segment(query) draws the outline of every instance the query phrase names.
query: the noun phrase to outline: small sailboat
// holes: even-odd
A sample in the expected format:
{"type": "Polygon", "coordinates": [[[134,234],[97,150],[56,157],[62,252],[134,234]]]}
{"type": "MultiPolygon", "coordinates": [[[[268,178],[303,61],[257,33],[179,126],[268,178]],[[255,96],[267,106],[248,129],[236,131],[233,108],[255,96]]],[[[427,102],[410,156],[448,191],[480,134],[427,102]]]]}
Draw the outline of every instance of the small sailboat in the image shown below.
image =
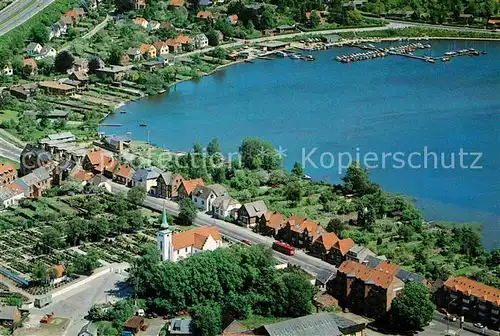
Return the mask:
{"type": "Polygon", "coordinates": [[[289,58],[292,59],[300,59],[300,56],[296,54],[289,54],[289,58]]]}
{"type": "Polygon", "coordinates": [[[442,60],[443,62],[447,62],[450,61],[450,57],[443,57],[442,60]]]}
{"type": "Polygon", "coordinates": [[[140,123],[139,126],[142,127],[147,127],[147,124],[143,123],[140,123]]]}

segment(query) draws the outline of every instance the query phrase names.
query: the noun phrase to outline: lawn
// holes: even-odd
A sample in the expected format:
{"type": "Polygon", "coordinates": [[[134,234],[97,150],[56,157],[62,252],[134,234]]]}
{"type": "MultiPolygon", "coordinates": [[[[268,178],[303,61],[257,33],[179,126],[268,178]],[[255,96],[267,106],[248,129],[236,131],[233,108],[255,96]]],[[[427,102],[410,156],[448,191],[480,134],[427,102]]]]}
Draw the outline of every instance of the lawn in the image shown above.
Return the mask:
{"type": "Polygon", "coordinates": [[[11,164],[17,169],[21,168],[20,167],[19,163],[8,159],[3,157],[0,157],[0,164],[4,164],[6,163],[11,164]]]}
{"type": "Polygon", "coordinates": [[[17,120],[18,118],[18,113],[17,111],[7,110],[1,110],[0,113],[0,122],[6,121],[9,120],[17,120]]]}
{"type": "Polygon", "coordinates": [[[289,319],[291,318],[286,317],[267,317],[256,315],[254,315],[246,319],[240,321],[243,325],[252,330],[259,327],[264,326],[262,325],[272,324],[288,320],[289,319]]]}

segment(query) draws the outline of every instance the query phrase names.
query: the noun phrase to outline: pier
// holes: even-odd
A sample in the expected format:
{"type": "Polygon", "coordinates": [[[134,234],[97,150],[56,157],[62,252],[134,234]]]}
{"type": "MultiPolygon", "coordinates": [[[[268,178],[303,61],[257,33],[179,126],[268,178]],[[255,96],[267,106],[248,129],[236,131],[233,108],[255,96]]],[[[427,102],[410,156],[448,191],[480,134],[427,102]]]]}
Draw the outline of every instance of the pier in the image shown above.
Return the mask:
{"type": "Polygon", "coordinates": [[[104,127],[121,127],[124,125],[122,124],[102,124],[99,126],[104,127]]]}

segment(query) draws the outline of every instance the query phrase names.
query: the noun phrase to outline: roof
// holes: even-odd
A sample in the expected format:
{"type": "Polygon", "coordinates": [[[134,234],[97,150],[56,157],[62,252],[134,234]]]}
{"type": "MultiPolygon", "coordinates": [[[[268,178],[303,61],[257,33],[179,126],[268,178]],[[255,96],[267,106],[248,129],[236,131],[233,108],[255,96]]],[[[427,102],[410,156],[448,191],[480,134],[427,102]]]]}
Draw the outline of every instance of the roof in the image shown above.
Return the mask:
{"type": "Polygon", "coordinates": [[[163,41],[158,41],[153,44],[153,46],[158,50],[159,50],[164,47],[168,47],[168,46],[167,42],[163,41]]]}
{"type": "Polygon", "coordinates": [[[65,269],[66,268],[62,265],[58,265],[51,268],[56,271],[56,278],[61,278],[63,276],[65,269]]]}
{"type": "Polygon", "coordinates": [[[55,81],[43,81],[45,82],[40,82],[39,85],[41,87],[56,89],[61,90],[72,90],[74,89],[73,86],[72,86],[65,84],[60,83],[55,81]]]}
{"type": "Polygon", "coordinates": [[[458,277],[450,277],[444,284],[445,287],[453,291],[461,293],[467,295],[471,295],[475,297],[480,298],[481,300],[490,302],[500,307],[500,289],[495,288],[472,280],[468,278],[463,276],[458,277]]]}
{"type": "Polygon", "coordinates": [[[149,168],[145,168],[137,170],[132,179],[136,181],[141,181],[151,180],[155,180],[160,176],[160,172],[155,167],[151,167],[149,168]]]}
{"type": "Polygon", "coordinates": [[[85,72],[81,71],[76,71],[72,74],[77,80],[82,81],[88,80],[88,76],[85,72]]]}
{"type": "Polygon", "coordinates": [[[71,174],[72,179],[73,178],[79,181],[90,181],[88,180],[92,179],[93,175],[80,168],[76,170],[71,174]]]}
{"type": "Polygon", "coordinates": [[[263,326],[269,336],[306,336],[317,335],[340,336],[342,335],[332,315],[327,313],[319,313],[296,318],[281,322],[263,326]]]}
{"type": "Polygon", "coordinates": [[[398,281],[402,284],[402,281],[394,277],[394,275],[381,271],[374,269],[369,268],[364,265],[351,260],[347,260],[342,263],[338,268],[338,272],[354,277],[362,281],[367,284],[372,284],[377,286],[383,288],[387,289],[394,281],[398,281]]]}
{"type": "Polygon", "coordinates": [[[123,326],[126,328],[136,329],[140,328],[144,321],[144,317],[138,316],[133,316],[124,322],[123,326]]]}
{"type": "Polygon", "coordinates": [[[33,51],[35,48],[40,47],[42,46],[38,43],[34,42],[30,42],[27,47],[26,49],[29,51],[33,51]]]}
{"type": "Polygon", "coordinates": [[[119,165],[117,170],[115,173],[116,176],[118,176],[126,178],[132,178],[130,177],[134,174],[134,170],[131,166],[127,165],[119,165]]]}
{"type": "Polygon", "coordinates": [[[92,336],[97,334],[97,330],[98,328],[94,323],[90,322],[83,327],[82,328],[79,333],[78,336],[92,336]]]}
{"type": "Polygon", "coordinates": [[[362,262],[366,259],[368,255],[373,256],[376,254],[366,247],[362,245],[358,245],[356,244],[350,249],[349,250],[347,254],[353,257],[353,258],[357,258],[360,262],[362,262]]]}
{"type": "Polygon", "coordinates": [[[19,311],[17,307],[13,306],[0,306],[0,320],[12,320],[12,322],[15,318],[16,312],[18,312],[19,311]]]}
{"type": "Polygon", "coordinates": [[[368,322],[369,321],[359,316],[357,316],[351,313],[343,313],[344,317],[339,314],[334,314],[332,315],[334,318],[340,330],[350,328],[361,325],[366,326],[368,322]],[[352,319],[345,316],[353,317],[356,319],[352,319]]]}
{"type": "Polygon", "coordinates": [[[316,276],[317,283],[318,282],[322,284],[325,284],[336,276],[336,272],[333,271],[321,270],[316,276]]]}
{"type": "Polygon", "coordinates": [[[367,256],[363,262],[367,267],[372,268],[376,268],[379,264],[383,260],[378,257],[373,256],[369,255],[370,256],[367,256]]]}
{"type": "Polygon", "coordinates": [[[139,49],[140,53],[142,54],[146,53],[151,49],[152,45],[148,44],[144,44],[144,43],[140,45],[138,49],[139,49]]]}
{"type": "Polygon", "coordinates": [[[222,208],[223,210],[227,210],[232,205],[239,205],[239,202],[235,200],[229,195],[221,195],[214,199],[213,203],[212,201],[212,206],[215,208],[222,208]]]}
{"type": "Polygon", "coordinates": [[[317,239],[317,238],[326,231],[319,224],[311,221],[305,218],[298,216],[290,216],[287,221],[287,225],[290,225],[291,230],[298,233],[302,233],[307,230],[309,235],[314,237],[313,241],[317,239]]]}
{"type": "Polygon", "coordinates": [[[94,168],[95,169],[102,172],[103,170],[114,171],[119,162],[106,154],[103,150],[94,150],[87,153],[87,156],[90,162],[94,168]]]}
{"type": "Polygon", "coordinates": [[[267,207],[264,201],[260,200],[252,202],[246,203],[242,206],[246,211],[248,213],[249,217],[261,217],[264,213],[268,211],[267,207]]]}
{"type": "Polygon", "coordinates": [[[390,263],[386,261],[381,261],[376,268],[376,270],[395,276],[400,269],[400,266],[393,264],[390,263]]]}
{"type": "Polygon", "coordinates": [[[129,142],[131,141],[131,137],[127,135],[113,135],[105,137],[105,141],[109,144],[114,146],[118,146],[120,142],[129,142]]]}
{"type": "Polygon", "coordinates": [[[407,271],[403,269],[401,269],[396,273],[396,277],[406,283],[407,282],[415,282],[422,283],[425,279],[423,276],[417,273],[407,271]]]}
{"type": "Polygon", "coordinates": [[[189,230],[182,232],[173,234],[172,239],[172,243],[174,250],[176,250],[190,246],[194,247],[198,249],[202,249],[205,243],[210,235],[215,240],[221,240],[220,235],[217,230],[213,225],[209,227],[200,227],[189,230]]]}
{"type": "Polygon", "coordinates": [[[27,187],[29,187],[38,183],[45,180],[48,180],[50,177],[48,170],[44,167],[39,167],[31,172],[31,173],[20,178],[18,181],[22,181],[27,187]]]}
{"type": "Polygon", "coordinates": [[[62,133],[51,134],[46,137],[50,140],[59,140],[70,139],[75,140],[76,138],[77,137],[70,132],[60,132],[62,133]]]}
{"type": "Polygon", "coordinates": [[[204,19],[213,18],[213,14],[211,12],[207,11],[201,11],[197,13],[196,17],[199,18],[204,19]]]}
{"type": "Polygon", "coordinates": [[[185,180],[182,182],[180,187],[183,186],[186,191],[187,195],[191,195],[191,194],[197,185],[202,185],[203,187],[204,183],[203,180],[200,178],[196,178],[198,179],[185,180]]]}
{"type": "Polygon", "coordinates": [[[262,47],[270,48],[285,47],[289,45],[289,43],[288,42],[272,41],[267,41],[269,42],[260,43],[259,46],[262,47]]]}
{"type": "Polygon", "coordinates": [[[230,23],[234,25],[235,24],[238,22],[238,15],[234,14],[235,15],[229,15],[227,18],[230,23]]]}
{"type": "Polygon", "coordinates": [[[216,195],[217,196],[221,196],[227,193],[227,191],[225,187],[219,184],[210,184],[212,185],[208,185],[207,187],[213,190],[216,195]]]}
{"type": "Polygon", "coordinates": [[[127,49],[126,54],[131,55],[137,55],[141,53],[140,49],[138,48],[132,48],[132,47],[127,49]]]}
{"type": "Polygon", "coordinates": [[[334,245],[334,244],[338,242],[339,240],[338,236],[334,233],[325,232],[315,241],[323,245],[326,251],[329,251],[334,245]]]}
{"type": "Polygon", "coordinates": [[[8,163],[0,163],[0,178],[4,177],[9,176],[15,175],[17,171],[16,169],[12,164],[8,163]]]}
{"type": "Polygon", "coordinates": [[[185,334],[186,335],[190,335],[192,334],[191,327],[191,323],[192,319],[190,318],[184,318],[178,317],[171,320],[171,327],[173,332],[177,335],[181,335],[185,334]]]}
{"type": "Polygon", "coordinates": [[[347,239],[343,239],[336,242],[333,247],[334,248],[339,250],[343,256],[345,256],[349,250],[351,248],[355,245],[353,240],[350,238],[345,238],[347,239]]]}
{"type": "Polygon", "coordinates": [[[263,215],[266,221],[266,227],[275,229],[279,229],[283,227],[285,224],[285,216],[282,214],[276,211],[272,212],[270,211],[266,211],[263,215]]]}
{"type": "Polygon", "coordinates": [[[170,0],[169,3],[170,6],[179,7],[184,5],[184,0],[170,0]]]}
{"type": "MultiPolygon", "coordinates": [[[[13,188],[9,188],[5,187],[6,188],[0,188],[0,202],[3,202],[10,199],[15,196],[19,195],[20,193],[18,189],[17,190],[13,190],[13,188]]],[[[2,206],[1,204],[0,206],[2,206]]]]}
{"type": "Polygon", "coordinates": [[[97,174],[92,178],[90,179],[90,183],[94,185],[98,186],[102,183],[107,183],[108,181],[108,180],[105,176],[101,174],[97,174]]]}
{"type": "Polygon", "coordinates": [[[192,193],[192,195],[201,199],[206,200],[211,197],[209,196],[216,193],[214,191],[213,189],[208,187],[209,186],[197,185],[194,189],[192,193]]]}
{"type": "Polygon", "coordinates": [[[134,18],[133,21],[135,24],[142,25],[147,24],[148,22],[147,20],[141,17],[136,17],[138,18],[134,18]]]}
{"type": "Polygon", "coordinates": [[[38,69],[38,68],[37,64],[35,60],[31,58],[28,58],[23,60],[23,66],[28,66],[28,65],[32,67],[32,69],[38,69]]]}

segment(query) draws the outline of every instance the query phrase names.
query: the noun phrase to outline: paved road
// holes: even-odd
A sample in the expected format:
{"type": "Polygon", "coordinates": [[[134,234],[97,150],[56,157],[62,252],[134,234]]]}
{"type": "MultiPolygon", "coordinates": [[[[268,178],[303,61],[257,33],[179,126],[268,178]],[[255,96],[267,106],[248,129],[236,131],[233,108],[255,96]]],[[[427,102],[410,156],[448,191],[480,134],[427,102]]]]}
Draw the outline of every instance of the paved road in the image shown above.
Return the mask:
{"type": "MultiPolygon", "coordinates": [[[[262,236],[246,228],[235,225],[221,220],[217,220],[204,213],[198,213],[195,223],[198,226],[216,226],[219,232],[231,239],[238,241],[245,239],[257,244],[261,244],[271,246],[274,239],[262,236]]],[[[297,250],[294,256],[287,256],[275,251],[274,256],[280,261],[300,266],[305,270],[314,275],[322,271],[331,271],[335,273],[336,269],[334,266],[319,259],[308,255],[302,251],[297,250]]],[[[177,203],[170,201],[164,201],[161,199],[148,196],[145,201],[145,205],[161,212],[164,204],[168,213],[175,215],[179,214],[179,209],[177,203]]],[[[121,192],[127,193],[128,188],[120,184],[112,183],[112,190],[114,193],[121,192]]]]}
{"type": "MultiPolygon", "coordinates": [[[[464,333],[472,334],[473,333],[490,336],[499,336],[500,332],[486,329],[483,330],[473,326],[473,323],[469,322],[464,322],[463,324],[463,328],[470,331],[463,331],[459,334],[464,335],[464,333]]],[[[437,311],[436,311],[434,315],[434,320],[445,324],[446,325],[450,324],[450,328],[455,329],[459,329],[460,327],[460,323],[458,320],[455,322],[449,321],[445,319],[445,315],[437,311]]]]}
{"type": "Polygon", "coordinates": [[[5,34],[16,27],[20,25],[42,10],[56,0],[17,0],[7,7],[0,12],[0,36],[5,34]]]}
{"type": "Polygon", "coordinates": [[[442,25],[432,24],[420,23],[412,22],[397,20],[390,19],[386,19],[386,21],[390,22],[392,24],[400,24],[408,26],[418,27],[431,28],[443,29],[452,30],[468,31],[479,32],[490,32],[490,30],[486,29],[476,28],[463,26],[452,26],[442,25]]]}
{"type": "Polygon", "coordinates": [[[3,138],[0,137],[0,156],[9,159],[13,161],[19,162],[20,155],[22,151],[23,150],[15,146],[3,138]]]}

